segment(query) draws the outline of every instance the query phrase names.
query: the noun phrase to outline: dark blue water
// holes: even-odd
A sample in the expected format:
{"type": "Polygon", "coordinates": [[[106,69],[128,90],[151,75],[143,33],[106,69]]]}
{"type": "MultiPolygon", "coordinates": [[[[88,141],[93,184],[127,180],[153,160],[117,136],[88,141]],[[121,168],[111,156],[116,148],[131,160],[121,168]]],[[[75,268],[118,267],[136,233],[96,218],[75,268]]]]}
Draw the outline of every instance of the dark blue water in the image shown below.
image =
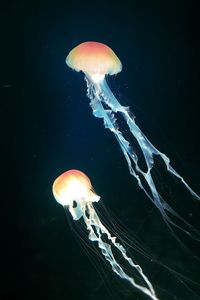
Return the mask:
{"type": "MultiPolygon", "coordinates": [[[[173,271],[169,272],[160,265],[164,264],[199,284],[200,270],[200,263],[193,258],[199,253],[199,244],[177,231],[175,232],[191,252],[185,251],[170,233],[156,209],[144,195],[128,172],[127,165],[116,141],[111,133],[103,127],[102,120],[93,117],[86,94],[86,87],[83,74],[73,72],[65,64],[65,57],[72,48],[82,42],[90,40],[102,42],[108,45],[116,52],[123,64],[123,71],[114,78],[109,78],[109,85],[121,103],[130,107],[139,126],[157,148],[169,156],[175,169],[181,174],[196,192],[200,192],[199,183],[200,150],[199,137],[199,21],[197,7],[193,1],[152,1],[123,1],[117,2],[105,1],[44,1],[40,2],[31,1],[26,3],[9,3],[2,10],[2,44],[0,90],[1,95],[2,171],[2,188],[1,207],[2,235],[1,241],[2,255],[1,272],[2,276],[0,294],[1,299],[13,299],[82,300],[105,300],[109,299],[122,300],[148,299],[117,278],[89,248],[84,248],[76,232],[87,242],[87,233],[82,233],[79,225],[73,223],[68,214],[68,221],[63,209],[54,200],[51,189],[54,179],[63,172],[72,168],[80,169],[90,177],[96,191],[102,198],[102,202],[114,219],[118,218],[127,228],[127,234],[141,240],[153,261],[149,260],[129,247],[129,254],[137,260],[152,283],[160,299],[196,300],[200,298],[200,287],[185,280],[183,285],[173,271]]],[[[176,180],[163,174],[162,167],[158,170],[156,182],[169,200],[170,205],[180,213],[187,221],[200,230],[199,212],[200,206],[179,184],[176,180]]]]}

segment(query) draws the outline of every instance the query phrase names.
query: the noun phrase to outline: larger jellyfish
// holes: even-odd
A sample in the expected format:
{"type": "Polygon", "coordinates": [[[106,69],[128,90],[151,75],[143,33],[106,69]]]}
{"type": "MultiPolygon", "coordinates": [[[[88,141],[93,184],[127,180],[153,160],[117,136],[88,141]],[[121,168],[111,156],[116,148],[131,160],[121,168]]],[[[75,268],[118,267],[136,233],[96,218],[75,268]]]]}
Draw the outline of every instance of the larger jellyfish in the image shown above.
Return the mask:
{"type": "Polygon", "coordinates": [[[173,175],[178,178],[194,197],[200,200],[200,198],[190,187],[186,182],[174,169],[171,165],[168,157],[153,146],[135,122],[133,115],[128,107],[122,106],[113,94],[106,82],[106,75],[114,75],[118,73],[122,70],[122,64],[111,48],[104,44],[96,42],[84,42],[73,49],[66,58],[66,62],[68,66],[76,71],[80,71],[84,72],[87,85],[87,95],[90,100],[90,105],[93,111],[94,116],[103,119],[105,128],[108,128],[115,136],[120,146],[128,165],[130,173],[136,180],[139,186],[159,210],[164,220],[170,229],[174,226],[196,240],[200,240],[200,233],[178,214],[169,205],[163,198],[158,191],[152,175],[152,171],[154,166],[154,156],[159,156],[163,161],[168,171],[173,175]],[[132,145],[124,136],[123,131],[120,131],[117,121],[118,114],[121,114],[128,126],[130,132],[136,140],[143,154],[146,164],[146,171],[142,170],[140,166],[139,158],[133,149],[132,145]]]}
{"type": "Polygon", "coordinates": [[[116,237],[112,236],[106,227],[102,223],[97,214],[92,203],[98,202],[100,198],[93,190],[90,180],[84,173],[78,170],[70,170],[60,175],[53,183],[53,193],[55,198],[65,209],[69,209],[73,219],[76,221],[82,218],[89,234],[88,237],[93,242],[97,242],[102,254],[110,264],[113,270],[119,277],[128,281],[131,285],[150,297],[152,300],[159,300],[156,295],[152,285],[140,266],[133,261],[133,259],[128,256],[123,245],[116,241],[116,237]],[[140,277],[143,284],[137,283],[134,278],[127,274],[122,265],[120,256],[120,263],[113,253],[113,249],[119,253],[122,257],[136,272],[140,277]]]}

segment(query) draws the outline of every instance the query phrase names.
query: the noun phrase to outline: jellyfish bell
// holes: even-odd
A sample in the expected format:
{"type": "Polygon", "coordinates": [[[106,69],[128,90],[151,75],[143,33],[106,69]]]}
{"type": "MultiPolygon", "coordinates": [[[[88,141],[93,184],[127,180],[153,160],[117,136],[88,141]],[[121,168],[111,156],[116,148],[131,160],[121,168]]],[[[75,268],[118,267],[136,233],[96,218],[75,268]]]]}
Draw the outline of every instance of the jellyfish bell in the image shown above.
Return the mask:
{"type": "Polygon", "coordinates": [[[77,220],[81,218],[86,205],[89,202],[99,202],[100,197],[94,193],[90,179],[82,172],[78,170],[73,169],[65,172],[56,179],[53,184],[53,193],[56,200],[59,203],[63,206],[68,208],[74,220],[77,220]]]}
{"type": "Polygon", "coordinates": [[[66,64],[71,68],[78,72],[81,71],[85,73],[86,77],[88,77],[95,83],[103,81],[105,75],[114,75],[118,73],[122,70],[122,65],[119,59],[110,47],[102,43],[90,41],[91,42],[85,42],[80,44],[70,51],[66,59],[66,64]]]}

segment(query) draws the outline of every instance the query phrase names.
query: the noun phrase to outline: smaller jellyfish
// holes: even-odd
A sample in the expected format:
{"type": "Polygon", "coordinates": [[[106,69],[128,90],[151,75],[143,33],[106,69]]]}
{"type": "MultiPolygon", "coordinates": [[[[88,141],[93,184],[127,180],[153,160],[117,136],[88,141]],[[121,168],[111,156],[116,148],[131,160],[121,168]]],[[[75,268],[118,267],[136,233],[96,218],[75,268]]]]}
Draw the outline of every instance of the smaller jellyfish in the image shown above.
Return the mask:
{"type": "Polygon", "coordinates": [[[111,266],[113,271],[121,278],[126,280],[134,287],[154,300],[159,300],[156,295],[152,285],[140,266],[133,261],[134,260],[127,255],[126,250],[123,245],[116,241],[117,237],[113,236],[103,224],[97,214],[94,207],[94,203],[99,201],[100,197],[94,191],[90,179],[81,171],[72,169],[61,174],[53,183],[53,193],[56,200],[60,204],[71,213],[73,220],[76,221],[82,218],[86,226],[88,233],[89,241],[96,242],[102,254],[111,266]],[[121,256],[120,261],[123,259],[135,270],[143,283],[143,284],[137,283],[134,278],[128,275],[119,261],[113,253],[113,249],[117,250],[121,256]]]}

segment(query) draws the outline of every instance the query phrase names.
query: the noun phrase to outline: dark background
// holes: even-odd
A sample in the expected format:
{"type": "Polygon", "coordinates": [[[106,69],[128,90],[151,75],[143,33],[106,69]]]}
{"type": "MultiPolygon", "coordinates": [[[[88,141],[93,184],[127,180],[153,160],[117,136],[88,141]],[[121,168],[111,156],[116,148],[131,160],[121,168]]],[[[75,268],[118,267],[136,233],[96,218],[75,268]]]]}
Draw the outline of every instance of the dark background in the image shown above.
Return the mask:
{"type": "MultiPolygon", "coordinates": [[[[170,299],[193,300],[200,299],[199,287],[188,282],[186,286],[178,280],[173,272],[161,267],[161,262],[185,275],[189,279],[199,282],[199,262],[192,257],[199,252],[199,244],[177,232],[185,245],[192,251],[190,254],[181,247],[172,236],[155,208],[139,189],[131,177],[120,149],[112,134],[103,128],[102,121],[93,117],[86,94],[86,87],[82,74],[73,72],[65,65],[65,57],[72,48],[84,41],[92,40],[106,43],[116,52],[123,64],[123,71],[114,78],[110,78],[109,83],[121,103],[131,107],[137,123],[155,146],[170,157],[174,167],[182,175],[195,191],[199,192],[199,55],[199,18],[198,1],[26,1],[8,2],[1,7],[1,76],[0,80],[1,112],[2,187],[1,194],[1,276],[0,299],[23,299],[30,300],[40,298],[50,300],[121,299],[148,299],[120,280],[94,255],[92,264],[73,230],[75,223],[67,219],[63,209],[54,200],[51,189],[54,179],[64,171],[74,168],[84,171],[91,179],[94,187],[112,216],[116,216],[126,226],[131,237],[135,234],[157,258],[160,264],[156,264],[137,254],[134,250],[130,250],[131,256],[138,257],[138,261],[153,284],[160,299],[165,300],[170,299]],[[189,291],[187,286],[197,293],[189,291]]],[[[171,195],[171,205],[193,225],[200,229],[199,213],[200,205],[186,193],[186,198],[170,188],[166,181],[161,182],[157,183],[171,195]]],[[[177,181],[173,179],[172,185],[176,185],[177,181]]],[[[80,232],[80,227],[76,227],[76,232],[80,232]]],[[[87,242],[87,234],[82,236],[87,242]]]]}

